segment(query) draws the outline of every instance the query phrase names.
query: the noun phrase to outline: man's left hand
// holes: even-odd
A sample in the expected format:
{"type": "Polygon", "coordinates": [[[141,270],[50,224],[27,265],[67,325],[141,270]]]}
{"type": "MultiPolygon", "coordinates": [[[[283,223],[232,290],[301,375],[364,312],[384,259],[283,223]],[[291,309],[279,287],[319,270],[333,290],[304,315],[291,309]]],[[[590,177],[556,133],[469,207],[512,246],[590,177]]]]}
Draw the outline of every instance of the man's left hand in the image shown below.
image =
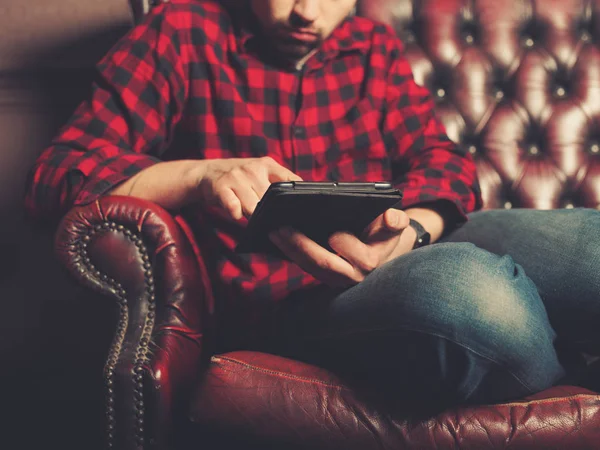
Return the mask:
{"type": "Polygon", "coordinates": [[[347,232],[337,232],[330,237],[329,244],[335,253],[329,251],[298,231],[288,228],[284,228],[270,234],[271,239],[290,259],[316,278],[328,285],[339,286],[350,286],[360,282],[371,272],[383,264],[409,251],[416,236],[415,232],[409,226],[409,217],[405,212],[395,209],[388,209],[385,213],[376,218],[365,230],[360,238],[347,232]]]}

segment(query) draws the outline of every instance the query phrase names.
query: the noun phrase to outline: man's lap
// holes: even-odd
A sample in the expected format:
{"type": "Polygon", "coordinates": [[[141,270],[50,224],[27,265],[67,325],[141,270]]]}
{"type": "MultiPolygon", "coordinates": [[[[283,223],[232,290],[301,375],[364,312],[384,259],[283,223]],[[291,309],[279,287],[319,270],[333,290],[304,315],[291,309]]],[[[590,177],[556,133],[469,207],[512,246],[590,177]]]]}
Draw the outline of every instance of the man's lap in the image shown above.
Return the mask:
{"type": "Polygon", "coordinates": [[[499,257],[468,243],[440,243],[411,252],[377,269],[360,284],[341,293],[325,289],[284,303],[276,316],[278,327],[276,353],[305,360],[345,373],[353,373],[364,379],[390,376],[424,395],[435,386],[445,386],[444,392],[453,393],[460,399],[498,399],[532,392],[548,386],[564,374],[552,345],[555,335],[548,322],[545,310],[535,287],[510,257],[499,257]],[[485,385],[486,373],[502,373],[503,387],[490,388],[485,385]],[[492,390],[501,397],[487,397],[492,390]]]}
{"type": "MultiPolygon", "coordinates": [[[[395,284],[400,298],[407,285],[423,289],[432,288],[434,281],[439,290],[445,285],[450,289],[449,295],[456,297],[455,281],[460,277],[459,285],[467,289],[473,289],[476,284],[490,287],[479,295],[493,294],[494,288],[488,281],[481,282],[494,268],[485,266],[499,262],[490,255],[501,257],[508,255],[534,283],[544,302],[550,302],[551,309],[564,313],[564,309],[583,308],[588,312],[600,311],[600,238],[593,240],[600,230],[600,212],[589,210],[562,210],[542,211],[524,210],[499,210],[483,211],[471,214],[468,222],[442,239],[439,243],[411,252],[403,256],[396,262],[392,271],[384,266],[374,272],[362,283],[350,290],[359,292],[366,297],[371,296],[380,288],[389,289],[388,284],[395,284]]],[[[344,295],[343,291],[322,287],[307,295],[301,292],[288,302],[301,309],[307,305],[323,303],[344,295]]],[[[340,302],[339,312],[344,310],[347,302],[340,302]]],[[[418,298],[422,295],[412,289],[411,295],[418,298]]],[[[331,327],[330,321],[324,328],[331,327]]],[[[331,308],[321,306],[325,311],[331,308]]]]}
{"type": "Polygon", "coordinates": [[[439,243],[412,252],[375,271],[361,284],[344,292],[323,288],[308,295],[301,295],[283,303],[276,317],[283,347],[290,343],[292,356],[298,348],[320,351],[323,342],[338,340],[341,344],[350,343],[366,333],[415,332],[452,339],[456,343],[492,359],[510,357],[512,352],[524,355],[547,352],[542,358],[554,367],[551,342],[555,336],[553,328],[557,329],[570,344],[582,345],[584,350],[592,352],[600,338],[596,326],[600,308],[599,302],[600,245],[592,240],[600,230],[600,213],[590,210],[557,210],[553,211],[503,210],[478,212],[471,215],[468,223],[448,235],[439,243]],[[547,309],[542,301],[549,302],[554,316],[548,324],[547,309]],[[519,288],[513,290],[510,271],[519,279],[519,288]],[[493,342],[508,348],[494,348],[486,354],[493,342]],[[489,330],[496,330],[497,335],[490,334],[489,330]]]}

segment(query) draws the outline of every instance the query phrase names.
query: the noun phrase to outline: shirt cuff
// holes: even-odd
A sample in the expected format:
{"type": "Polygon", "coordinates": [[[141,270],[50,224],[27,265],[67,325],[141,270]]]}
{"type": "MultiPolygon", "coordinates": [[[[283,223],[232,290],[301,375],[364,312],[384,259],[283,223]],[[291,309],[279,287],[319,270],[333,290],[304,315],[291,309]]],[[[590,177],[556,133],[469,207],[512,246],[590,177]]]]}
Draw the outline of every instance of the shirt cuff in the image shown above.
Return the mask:
{"type": "Polygon", "coordinates": [[[417,198],[404,196],[402,200],[393,207],[396,209],[406,210],[412,208],[420,208],[433,210],[439,214],[444,219],[444,228],[442,237],[468,221],[468,213],[461,200],[452,195],[445,196],[441,194],[436,196],[424,194],[420,194],[417,198]]]}
{"type": "Polygon", "coordinates": [[[81,169],[73,169],[68,175],[72,188],[78,189],[78,193],[74,201],[74,206],[85,205],[93,202],[102,196],[105,195],[121,183],[129,179],[146,168],[163,161],[159,159],[146,154],[128,154],[126,159],[116,158],[89,174],[85,174],[81,169]]]}

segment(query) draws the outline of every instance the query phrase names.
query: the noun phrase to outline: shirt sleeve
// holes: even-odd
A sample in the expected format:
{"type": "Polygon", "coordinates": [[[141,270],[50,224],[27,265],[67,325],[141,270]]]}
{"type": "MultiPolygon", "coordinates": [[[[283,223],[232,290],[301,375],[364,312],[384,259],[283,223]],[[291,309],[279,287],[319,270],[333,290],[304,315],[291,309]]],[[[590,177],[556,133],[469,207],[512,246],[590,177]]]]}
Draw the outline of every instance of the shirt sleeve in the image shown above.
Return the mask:
{"type": "Polygon", "coordinates": [[[435,117],[433,101],[427,89],[416,84],[414,80],[409,62],[402,56],[402,43],[394,36],[389,39],[390,68],[386,85],[386,111],[383,127],[384,140],[392,161],[392,170],[395,186],[403,191],[403,198],[401,206],[403,209],[420,204],[443,200],[453,206],[455,220],[460,222],[466,220],[466,214],[480,208],[482,203],[479,184],[477,179],[475,165],[470,154],[462,150],[447,137],[444,127],[435,117]]]}
{"type": "Polygon", "coordinates": [[[169,14],[169,4],[154,9],[144,21],[129,32],[99,63],[89,97],[79,105],[74,114],[45,151],[39,156],[29,174],[25,202],[27,211],[35,218],[59,219],[71,206],[89,203],[145,168],[160,161],[159,157],[169,143],[174,128],[181,116],[188,90],[184,56],[181,51],[181,39],[176,14],[169,14]]]}

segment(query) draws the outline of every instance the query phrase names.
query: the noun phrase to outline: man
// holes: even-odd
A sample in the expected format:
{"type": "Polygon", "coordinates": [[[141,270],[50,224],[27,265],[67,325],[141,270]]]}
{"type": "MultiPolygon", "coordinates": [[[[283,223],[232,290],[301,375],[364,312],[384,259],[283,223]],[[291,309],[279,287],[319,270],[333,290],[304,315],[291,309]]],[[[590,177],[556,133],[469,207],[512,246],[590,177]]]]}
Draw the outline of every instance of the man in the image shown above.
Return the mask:
{"type": "Polygon", "coordinates": [[[596,211],[492,211],[466,215],[482,206],[474,166],[470,156],[451,143],[433,115],[432,103],[425,90],[414,83],[400,43],[389,28],[351,15],[356,0],[248,0],[223,4],[207,0],[174,0],[157,8],[101,61],[91,96],[81,107],[34,166],[26,205],[37,217],[59,216],[74,205],[89,203],[102,195],[126,195],[149,199],[170,210],[186,209],[206,258],[217,301],[222,348],[262,348],[318,363],[368,386],[374,386],[401,402],[428,397],[441,403],[490,402],[519,397],[551,386],[565,375],[567,349],[598,351],[600,304],[599,217],[596,211]],[[234,251],[250,215],[271,182],[299,180],[392,181],[404,194],[403,203],[379,216],[360,238],[340,231],[330,238],[330,252],[293,229],[283,229],[270,236],[290,261],[260,254],[239,254],[234,251]]]}

